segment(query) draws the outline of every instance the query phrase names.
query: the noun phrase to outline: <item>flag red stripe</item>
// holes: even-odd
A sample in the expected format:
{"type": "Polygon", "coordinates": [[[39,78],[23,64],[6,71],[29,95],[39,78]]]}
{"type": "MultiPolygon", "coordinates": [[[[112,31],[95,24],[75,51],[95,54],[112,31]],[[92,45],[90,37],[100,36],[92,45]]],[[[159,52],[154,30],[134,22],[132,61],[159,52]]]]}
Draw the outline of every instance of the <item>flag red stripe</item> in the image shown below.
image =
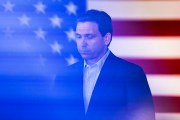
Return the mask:
{"type": "Polygon", "coordinates": [[[155,111],[161,113],[168,113],[166,112],[171,113],[180,113],[180,97],[176,97],[164,96],[153,96],[153,99],[155,107],[155,111]]]}
{"type": "Polygon", "coordinates": [[[113,35],[116,36],[180,36],[180,20],[113,20],[113,35]]]}
{"type": "Polygon", "coordinates": [[[128,61],[135,63],[139,65],[143,68],[147,75],[148,74],[180,74],[180,59],[131,59],[127,58],[128,61]]]}

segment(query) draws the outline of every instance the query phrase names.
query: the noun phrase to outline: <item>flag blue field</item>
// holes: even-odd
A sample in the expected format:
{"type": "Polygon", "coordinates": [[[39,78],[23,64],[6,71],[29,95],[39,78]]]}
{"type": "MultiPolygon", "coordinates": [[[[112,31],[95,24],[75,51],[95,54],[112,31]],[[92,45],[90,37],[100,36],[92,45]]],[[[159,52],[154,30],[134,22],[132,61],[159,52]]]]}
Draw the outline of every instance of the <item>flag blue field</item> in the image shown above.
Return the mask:
{"type": "Polygon", "coordinates": [[[74,1],[68,0],[64,1],[52,0],[43,1],[33,0],[27,0],[26,2],[22,0],[17,0],[13,1],[7,0],[1,0],[0,5],[0,52],[1,61],[0,66],[0,73],[5,74],[31,74],[51,72],[57,72],[65,65],[71,64],[77,61],[79,56],[77,53],[74,41],[74,29],[77,15],[85,10],[85,1],[74,1]]]}

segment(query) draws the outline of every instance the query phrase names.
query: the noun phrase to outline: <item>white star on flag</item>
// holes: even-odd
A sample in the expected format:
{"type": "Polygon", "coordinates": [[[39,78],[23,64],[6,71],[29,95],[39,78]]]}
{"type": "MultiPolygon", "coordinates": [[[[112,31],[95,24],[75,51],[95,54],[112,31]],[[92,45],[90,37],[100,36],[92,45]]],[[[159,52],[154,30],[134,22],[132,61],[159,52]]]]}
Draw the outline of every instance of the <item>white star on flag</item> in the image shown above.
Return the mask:
{"type": "Polygon", "coordinates": [[[37,38],[40,39],[45,40],[46,31],[45,31],[41,28],[37,29],[39,30],[34,31],[36,35],[37,38]]]}
{"type": "Polygon", "coordinates": [[[33,6],[35,7],[37,12],[40,13],[46,14],[45,13],[46,5],[45,6],[42,2],[39,2],[33,6]]]}
{"type": "Polygon", "coordinates": [[[50,20],[51,22],[54,27],[59,27],[60,28],[61,27],[62,19],[56,15],[54,15],[54,16],[50,18],[50,20]]]}
{"type": "Polygon", "coordinates": [[[56,53],[61,54],[61,50],[63,49],[63,46],[56,41],[55,40],[53,44],[50,44],[50,46],[52,49],[53,53],[56,53]]]}
{"type": "Polygon", "coordinates": [[[30,18],[25,15],[27,14],[23,14],[22,16],[17,19],[19,19],[21,24],[24,25],[25,25],[29,26],[29,22],[30,18]]]}
{"type": "Polygon", "coordinates": [[[9,1],[8,1],[4,4],[3,5],[4,7],[6,12],[9,11],[9,12],[13,12],[13,7],[16,6],[9,1]]]}
{"type": "Polygon", "coordinates": [[[71,65],[79,61],[77,60],[79,59],[75,58],[72,54],[67,58],[66,59],[66,60],[69,66],[70,65],[71,65]]]}
{"type": "Polygon", "coordinates": [[[76,12],[78,8],[78,7],[71,2],[67,5],[65,5],[65,6],[67,10],[70,15],[72,14],[76,15],[77,13],[76,12]]]}
{"type": "Polygon", "coordinates": [[[75,40],[75,31],[71,28],[70,30],[65,32],[67,36],[69,41],[75,40]]]}

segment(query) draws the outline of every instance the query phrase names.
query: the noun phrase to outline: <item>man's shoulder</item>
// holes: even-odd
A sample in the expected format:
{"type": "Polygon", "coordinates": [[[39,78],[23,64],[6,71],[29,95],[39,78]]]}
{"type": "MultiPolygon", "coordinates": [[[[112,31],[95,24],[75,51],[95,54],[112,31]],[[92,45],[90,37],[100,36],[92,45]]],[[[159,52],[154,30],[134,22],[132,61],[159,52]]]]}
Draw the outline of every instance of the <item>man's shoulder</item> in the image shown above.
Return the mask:
{"type": "Polygon", "coordinates": [[[115,66],[115,67],[126,68],[131,68],[134,69],[132,68],[137,69],[142,69],[139,65],[129,61],[123,58],[119,57],[118,57],[112,53],[109,55],[109,58],[107,60],[108,63],[115,66]]]}

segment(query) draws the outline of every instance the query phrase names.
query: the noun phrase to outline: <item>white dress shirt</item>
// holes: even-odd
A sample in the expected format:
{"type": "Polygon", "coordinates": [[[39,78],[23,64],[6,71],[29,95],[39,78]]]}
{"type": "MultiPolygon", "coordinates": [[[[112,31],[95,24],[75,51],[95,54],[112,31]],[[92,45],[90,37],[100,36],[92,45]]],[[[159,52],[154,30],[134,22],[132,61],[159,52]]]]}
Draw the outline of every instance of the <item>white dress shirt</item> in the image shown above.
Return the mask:
{"type": "Polygon", "coordinates": [[[109,49],[104,56],[96,63],[92,65],[88,65],[84,60],[84,74],[83,89],[84,101],[85,109],[85,113],[87,112],[88,108],[92,93],[96,83],[102,67],[110,52],[109,49]]]}

